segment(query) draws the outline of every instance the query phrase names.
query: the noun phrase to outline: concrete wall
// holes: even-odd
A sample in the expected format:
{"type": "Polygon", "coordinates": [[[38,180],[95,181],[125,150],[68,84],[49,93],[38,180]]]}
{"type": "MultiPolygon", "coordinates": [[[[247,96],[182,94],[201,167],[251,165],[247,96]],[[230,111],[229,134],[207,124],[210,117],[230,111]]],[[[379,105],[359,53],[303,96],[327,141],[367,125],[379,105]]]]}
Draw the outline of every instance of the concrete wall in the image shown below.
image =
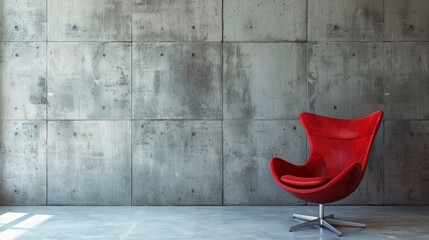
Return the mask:
{"type": "Polygon", "coordinates": [[[275,155],[296,163],[305,162],[309,149],[304,131],[298,119],[300,112],[307,111],[343,118],[359,117],[381,108],[386,113],[376,140],[365,178],[355,194],[334,204],[429,204],[429,1],[417,0],[141,0],[2,0],[0,7],[0,205],[301,205],[305,203],[284,192],[274,182],[269,171],[269,159],[275,155]]]}

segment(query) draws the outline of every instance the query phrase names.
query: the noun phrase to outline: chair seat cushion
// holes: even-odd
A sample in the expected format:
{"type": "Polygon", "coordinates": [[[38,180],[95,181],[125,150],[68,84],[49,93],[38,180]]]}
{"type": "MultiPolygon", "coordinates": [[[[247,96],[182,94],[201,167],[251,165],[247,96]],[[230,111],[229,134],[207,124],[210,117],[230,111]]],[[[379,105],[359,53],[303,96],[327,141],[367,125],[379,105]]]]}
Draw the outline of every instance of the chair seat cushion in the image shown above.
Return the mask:
{"type": "Polygon", "coordinates": [[[324,177],[300,177],[289,175],[285,175],[281,177],[281,181],[282,181],[287,184],[294,186],[301,187],[317,187],[322,185],[330,181],[331,179],[332,178],[324,177]]]}

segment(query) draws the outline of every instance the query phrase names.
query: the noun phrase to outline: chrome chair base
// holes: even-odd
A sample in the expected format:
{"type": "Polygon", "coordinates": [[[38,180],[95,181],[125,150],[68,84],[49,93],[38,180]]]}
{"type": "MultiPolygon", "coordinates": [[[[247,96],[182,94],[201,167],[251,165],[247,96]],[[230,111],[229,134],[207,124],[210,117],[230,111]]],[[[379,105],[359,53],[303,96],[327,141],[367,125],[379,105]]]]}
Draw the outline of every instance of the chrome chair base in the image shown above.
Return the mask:
{"type": "Polygon", "coordinates": [[[293,214],[293,218],[306,221],[308,221],[297,225],[291,226],[289,231],[291,232],[302,228],[313,227],[313,226],[324,227],[328,229],[333,232],[339,236],[343,235],[342,234],[339,230],[332,226],[332,225],[352,227],[359,227],[364,228],[367,226],[366,224],[354,222],[335,219],[333,214],[325,216],[324,215],[324,208],[323,204],[319,204],[319,216],[320,217],[297,214],[293,214]]]}

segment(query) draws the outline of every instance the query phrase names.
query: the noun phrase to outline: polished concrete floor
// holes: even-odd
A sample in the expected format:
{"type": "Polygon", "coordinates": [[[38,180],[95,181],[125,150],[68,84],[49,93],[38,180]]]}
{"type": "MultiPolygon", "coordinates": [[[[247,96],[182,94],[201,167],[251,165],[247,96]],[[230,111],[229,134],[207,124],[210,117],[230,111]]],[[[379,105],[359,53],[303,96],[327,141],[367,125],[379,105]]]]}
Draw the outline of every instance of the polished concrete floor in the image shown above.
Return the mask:
{"type": "Polygon", "coordinates": [[[292,213],[298,213],[317,216],[318,210],[317,206],[287,206],[283,207],[0,207],[0,240],[25,239],[101,239],[105,240],[114,239],[218,239],[371,239],[429,239],[429,206],[412,207],[390,206],[325,206],[325,214],[335,213],[335,217],[370,224],[366,229],[340,227],[344,237],[338,237],[326,229],[321,229],[314,227],[292,232],[287,231],[290,226],[298,223],[291,218],[292,213]]]}

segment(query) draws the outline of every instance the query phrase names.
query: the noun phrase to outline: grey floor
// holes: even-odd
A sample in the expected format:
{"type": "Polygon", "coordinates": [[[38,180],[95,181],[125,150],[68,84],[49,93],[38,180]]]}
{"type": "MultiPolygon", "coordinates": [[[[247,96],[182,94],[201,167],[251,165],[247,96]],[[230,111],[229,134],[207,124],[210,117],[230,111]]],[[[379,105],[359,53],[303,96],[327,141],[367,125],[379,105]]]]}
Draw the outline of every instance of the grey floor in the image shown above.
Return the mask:
{"type": "Polygon", "coordinates": [[[327,230],[314,227],[290,233],[287,227],[297,223],[291,217],[292,213],[310,214],[317,215],[317,206],[287,206],[283,207],[0,207],[0,240],[24,239],[173,239],[318,239],[429,239],[429,206],[412,207],[390,206],[325,206],[325,214],[335,213],[336,217],[344,219],[368,223],[367,229],[355,228],[339,228],[343,233],[344,237],[340,238],[327,230]]]}

